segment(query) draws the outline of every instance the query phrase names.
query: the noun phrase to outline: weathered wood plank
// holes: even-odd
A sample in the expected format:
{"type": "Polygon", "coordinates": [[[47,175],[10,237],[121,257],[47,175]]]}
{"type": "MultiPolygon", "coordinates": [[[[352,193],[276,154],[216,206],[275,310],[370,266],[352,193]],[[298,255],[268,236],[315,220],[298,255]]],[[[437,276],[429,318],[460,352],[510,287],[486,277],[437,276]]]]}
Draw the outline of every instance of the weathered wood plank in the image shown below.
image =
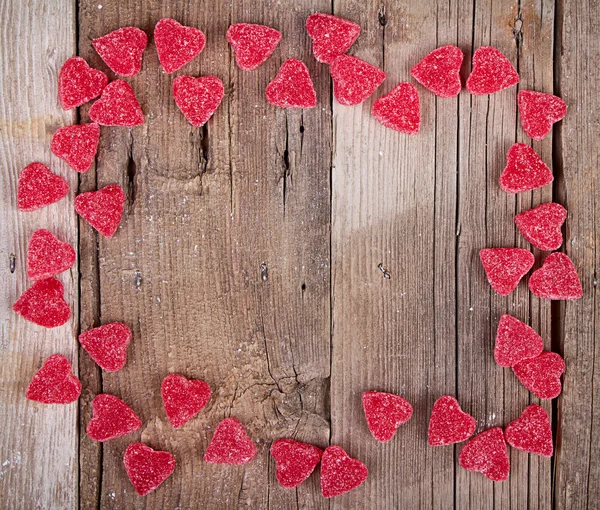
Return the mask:
{"type": "Polygon", "coordinates": [[[72,205],[77,187],[77,174],[50,153],[50,140],[55,129],[74,122],[74,113],[61,110],[57,94],[57,79],[60,66],[75,51],[75,1],[49,2],[37,0],[26,2],[8,0],[0,3],[0,17],[3,21],[0,31],[0,174],[0,203],[2,222],[0,233],[0,259],[2,263],[0,274],[1,303],[0,321],[0,414],[3,423],[0,438],[0,506],[11,509],[34,508],[75,508],[77,501],[77,405],[46,406],[25,400],[25,392],[30,379],[46,357],[56,353],[64,354],[77,368],[77,351],[74,339],[77,326],[78,299],[77,268],[58,276],[65,286],[66,299],[72,304],[73,318],[64,326],[50,330],[29,323],[12,312],[12,305],[22,292],[31,285],[26,276],[26,248],[29,237],[37,228],[47,228],[76,247],[77,239],[77,224],[72,205]],[[34,212],[22,213],[17,210],[17,179],[22,168],[34,161],[41,161],[69,181],[70,191],[69,196],[58,203],[34,212]],[[10,268],[10,258],[14,259],[14,272],[10,268]]]}

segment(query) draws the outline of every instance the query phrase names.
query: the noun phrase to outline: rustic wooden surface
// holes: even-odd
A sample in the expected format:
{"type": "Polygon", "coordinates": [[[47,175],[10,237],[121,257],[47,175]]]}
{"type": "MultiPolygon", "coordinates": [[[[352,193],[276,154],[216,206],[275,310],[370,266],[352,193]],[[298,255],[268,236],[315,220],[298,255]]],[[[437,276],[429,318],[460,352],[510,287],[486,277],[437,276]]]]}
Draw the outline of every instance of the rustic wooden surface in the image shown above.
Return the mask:
{"type": "Polygon", "coordinates": [[[0,246],[2,302],[0,338],[0,415],[5,418],[0,440],[0,508],[509,508],[595,508],[600,498],[596,352],[600,354],[597,338],[598,178],[600,123],[598,104],[600,4],[583,0],[390,2],[385,0],[199,1],[68,0],[53,2],[0,2],[0,163],[3,225],[0,246]],[[561,94],[570,112],[549,137],[532,145],[555,170],[554,186],[514,198],[496,186],[509,146],[516,141],[530,142],[517,120],[516,88],[489,96],[438,99],[421,87],[422,131],[411,138],[383,128],[369,115],[373,99],[409,77],[410,68],[426,53],[443,44],[456,44],[465,52],[464,75],[469,74],[472,51],[484,44],[501,49],[520,71],[520,87],[561,94]],[[505,311],[527,321],[543,335],[547,348],[564,354],[567,365],[563,395],[553,403],[541,403],[552,413],[557,451],[551,460],[510,449],[512,469],[509,481],[495,484],[457,466],[459,448],[429,448],[425,438],[431,404],[442,394],[451,393],[477,418],[479,429],[507,424],[535,399],[492,356],[496,321],[505,311]],[[146,116],[146,124],[135,128],[103,128],[96,168],[78,177],[49,152],[49,140],[58,127],[87,119],[88,105],[75,114],[61,110],[56,97],[56,76],[65,59],[77,53],[114,78],[90,45],[92,39],[126,24],[138,26],[150,35],[142,72],[130,80],[146,116]],[[484,246],[529,246],[514,229],[513,214],[554,198],[568,208],[565,249],[580,270],[585,297],[576,303],[554,304],[532,297],[524,282],[506,299],[491,292],[476,254],[484,246]],[[46,332],[14,316],[9,307],[27,286],[24,263],[27,238],[34,229],[49,226],[79,249],[78,267],[61,276],[74,311],[72,323],[46,332]],[[315,11],[332,12],[360,23],[363,33],[349,52],[383,68],[389,76],[379,91],[360,107],[342,107],[333,100],[327,66],[315,62],[304,27],[306,16],[315,11]],[[206,31],[205,52],[174,75],[217,75],[227,90],[221,107],[204,129],[190,127],[172,101],[172,77],[161,72],[151,35],[155,22],[167,16],[206,31]],[[116,181],[127,191],[126,212],[114,239],[105,240],[72,213],[73,196],[36,213],[17,213],[15,192],[19,170],[38,159],[69,179],[72,190],[90,191],[116,181]],[[278,486],[268,448],[273,440],[286,435],[324,447],[334,442],[368,464],[371,476],[361,488],[331,501],[321,498],[317,474],[293,492],[278,486]],[[44,358],[57,351],[74,360],[84,386],[78,407],[43,408],[24,400],[24,388],[44,358]],[[183,429],[172,430],[161,407],[160,382],[171,371],[205,379],[215,391],[209,406],[183,429]],[[74,340],[78,331],[116,320],[127,322],[134,332],[127,366],[117,374],[102,373],[74,340]],[[398,392],[414,403],[414,416],[390,443],[378,444],[368,435],[359,395],[367,388],[398,392]],[[314,110],[283,111],[265,102],[264,90],[282,62],[291,56],[308,63],[320,103],[314,110]],[[126,477],[121,456],[132,439],[175,454],[178,469],[154,494],[138,498],[126,477]],[[270,60],[251,74],[238,70],[224,35],[229,24],[240,21],[263,23],[280,29],[285,37],[270,60]],[[139,414],[145,425],[135,434],[99,445],[85,435],[93,397],[102,391],[120,396],[139,414]],[[247,466],[229,468],[202,463],[202,456],[217,422],[227,416],[239,417],[259,446],[259,456],[247,466]],[[15,272],[9,271],[10,254],[15,254],[15,272]]]}

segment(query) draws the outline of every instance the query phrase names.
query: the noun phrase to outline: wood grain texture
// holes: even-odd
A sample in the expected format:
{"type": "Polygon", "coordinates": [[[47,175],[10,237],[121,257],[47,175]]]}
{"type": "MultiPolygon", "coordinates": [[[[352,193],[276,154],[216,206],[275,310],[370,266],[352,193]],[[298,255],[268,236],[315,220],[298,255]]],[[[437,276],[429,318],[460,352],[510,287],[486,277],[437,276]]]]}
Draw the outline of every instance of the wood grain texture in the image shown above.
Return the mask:
{"type": "Polygon", "coordinates": [[[58,102],[57,79],[60,66],[75,50],[75,2],[67,1],[49,3],[37,0],[26,2],[8,0],[0,3],[0,17],[3,21],[0,32],[0,213],[2,218],[0,232],[0,259],[2,266],[0,273],[0,382],[0,415],[2,419],[2,432],[0,436],[0,507],[10,509],[35,508],[75,508],[77,501],[77,404],[49,406],[27,401],[25,392],[30,379],[48,356],[59,353],[67,357],[77,370],[77,352],[75,340],[78,306],[76,267],[58,276],[65,286],[65,297],[72,306],[73,318],[63,326],[49,330],[28,322],[13,312],[11,308],[16,299],[31,285],[26,276],[26,251],[29,238],[36,229],[46,228],[77,248],[77,225],[73,205],[78,176],[50,152],[50,140],[55,130],[76,120],[73,113],[63,111],[58,102]],[[17,208],[17,183],[20,170],[33,161],[42,162],[68,181],[70,188],[69,196],[59,202],[34,212],[19,212],[17,208]],[[14,272],[9,268],[11,256],[14,261],[14,272]]]}

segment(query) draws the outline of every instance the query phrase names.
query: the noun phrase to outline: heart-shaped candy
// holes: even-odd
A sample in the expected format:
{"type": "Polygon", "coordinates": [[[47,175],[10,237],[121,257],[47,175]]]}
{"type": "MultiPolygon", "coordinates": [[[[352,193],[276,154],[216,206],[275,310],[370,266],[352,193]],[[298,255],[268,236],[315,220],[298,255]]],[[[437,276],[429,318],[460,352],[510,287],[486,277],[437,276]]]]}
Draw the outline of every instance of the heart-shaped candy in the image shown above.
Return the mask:
{"type": "Polygon", "coordinates": [[[102,442],[123,436],[131,433],[137,430],[142,426],[142,422],[133,410],[120,399],[115,396],[108,394],[99,394],[92,400],[93,416],[88,425],[86,430],[87,434],[91,439],[102,442]]]}
{"type": "Polygon", "coordinates": [[[480,250],[480,258],[490,284],[495,291],[501,295],[508,295],[515,289],[522,278],[531,268],[535,261],[535,257],[530,251],[519,248],[489,248],[480,250]]]}
{"type": "Polygon", "coordinates": [[[553,181],[553,175],[550,169],[528,144],[520,143],[515,143],[509,150],[507,154],[507,164],[499,179],[499,184],[501,189],[509,193],[516,193],[533,190],[549,184],[553,181]]]}
{"type": "Polygon", "coordinates": [[[386,442],[391,440],[394,436],[399,426],[405,423],[411,418],[413,410],[411,405],[407,400],[400,396],[384,392],[370,391],[362,393],[362,400],[365,415],[369,429],[374,438],[381,442],[386,442]]]}
{"type": "Polygon", "coordinates": [[[536,140],[542,140],[545,136],[551,132],[553,124],[564,118],[567,112],[567,105],[562,99],[554,95],[528,90],[521,90],[518,94],[518,102],[519,114],[524,131],[532,138],[536,140]]]}
{"type": "Polygon", "coordinates": [[[308,69],[304,63],[295,59],[288,59],[283,63],[276,76],[267,86],[266,91],[266,99],[271,104],[283,108],[312,108],[316,106],[317,102],[316,94],[314,88],[308,69]]]}
{"type": "Polygon", "coordinates": [[[74,170],[81,173],[86,172],[90,169],[94,162],[98,146],[100,135],[100,126],[96,123],[88,123],[86,124],[68,126],[58,129],[53,135],[51,143],[51,151],[58,157],[62,159],[74,170]]]}
{"type": "Polygon", "coordinates": [[[314,13],[307,18],[306,25],[307,32],[313,41],[312,51],[317,61],[329,64],[338,56],[346,53],[346,52],[359,36],[361,29],[359,25],[346,19],[323,13],[314,13]]]}
{"type": "Polygon", "coordinates": [[[147,36],[144,31],[136,27],[123,27],[94,40],[93,39],[92,43],[97,52],[103,60],[116,74],[129,77],[139,73],[142,65],[142,55],[147,43],[147,36]]]}
{"type": "Polygon", "coordinates": [[[515,448],[546,457],[551,457],[553,453],[553,449],[552,430],[550,421],[547,411],[538,405],[528,405],[519,418],[509,424],[505,429],[505,438],[508,444],[515,448]]]}
{"type": "Polygon", "coordinates": [[[431,414],[428,430],[428,441],[430,446],[446,446],[464,441],[470,437],[476,430],[476,420],[470,415],[462,410],[457,400],[452,396],[446,395],[439,398],[434,404],[431,414]]]}
{"type": "Polygon", "coordinates": [[[268,59],[274,51],[281,40],[282,34],[278,31],[267,26],[247,23],[237,23],[230,26],[227,32],[227,39],[235,53],[237,65],[243,70],[250,71],[255,69],[268,59]]]}
{"type": "Polygon", "coordinates": [[[107,84],[108,80],[107,76],[101,71],[91,68],[83,58],[79,57],[70,57],[63,65],[59,73],[58,84],[58,93],[60,102],[63,109],[68,110],[82,105],[91,100],[99,96],[107,84]]]}
{"type": "Polygon", "coordinates": [[[44,327],[49,328],[53,328],[64,324],[69,320],[71,315],[70,308],[64,297],[64,286],[60,281],[54,278],[47,278],[36,282],[20,296],[13,306],[13,310],[27,320],[44,327]]]}
{"type": "Polygon", "coordinates": [[[170,18],[165,18],[158,21],[154,30],[154,39],[159,61],[166,73],[171,74],[188,63],[201,53],[205,46],[206,38],[203,32],[197,28],[182,25],[175,20],[170,18]]]}
{"type": "Polygon", "coordinates": [[[448,98],[457,96],[460,92],[462,88],[460,74],[463,58],[463,53],[459,48],[453,45],[446,45],[431,52],[412,68],[411,75],[421,84],[436,95],[440,97],[448,98]]]}
{"type": "Polygon", "coordinates": [[[469,471],[481,472],[487,478],[494,481],[503,481],[508,478],[510,470],[510,462],[507,451],[506,445],[502,428],[495,427],[482,432],[467,442],[461,451],[459,457],[459,464],[465,469],[469,471]]]}
{"type": "Polygon", "coordinates": [[[540,355],[543,350],[543,339],[534,329],[512,316],[503,313],[500,319],[497,330],[494,353],[495,360],[500,366],[507,367],[511,367],[524,360],[534,358],[540,355]]]}
{"type": "Polygon", "coordinates": [[[516,70],[509,60],[496,48],[482,46],[475,51],[472,62],[472,70],[466,82],[466,87],[469,92],[474,95],[482,95],[491,94],[513,86],[519,83],[520,79],[516,70]]]}
{"type": "Polygon", "coordinates": [[[364,101],[379,87],[386,77],[386,73],[374,66],[354,56],[340,55],[332,63],[330,67],[330,73],[333,80],[334,88],[334,95],[339,104],[344,105],[357,105],[364,101]]]}
{"type": "Polygon", "coordinates": [[[173,80],[173,96],[178,107],[189,122],[194,126],[199,127],[205,124],[214,113],[222,101],[224,94],[224,87],[222,81],[215,76],[204,76],[196,78],[189,76],[179,76],[173,80]]]}
{"type": "Polygon", "coordinates": [[[562,388],[560,379],[566,368],[564,360],[559,354],[547,351],[543,351],[538,357],[522,361],[513,367],[513,371],[521,383],[531,392],[535,394],[538,398],[550,400],[555,398],[560,395],[562,388]]]}
{"type": "Polygon", "coordinates": [[[54,174],[44,165],[38,162],[34,162],[26,166],[20,173],[17,188],[17,197],[18,209],[27,212],[37,210],[60,200],[68,194],[69,187],[66,180],[54,174]]]}
{"type": "Polygon", "coordinates": [[[276,477],[280,485],[285,488],[293,488],[299,485],[309,477],[319,462],[323,452],[318,447],[286,438],[275,441],[270,448],[270,452],[276,463],[276,477]]]}
{"type": "Polygon", "coordinates": [[[89,116],[91,120],[101,125],[110,126],[118,126],[133,127],[144,123],[144,118],[143,113],[131,86],[126,82],[122,80],[116,80],[107,85],[103,91],[102,95],[91,107],[89,111],[89,116]]]}
{"type": "Polygon", "coordinates": [[[514,218],[515,224],[525,239],[538,249],[546,251],[553,251],[561,247],[563,241],[561,228],[566,219],[567,215],[567,210],[558,203],[548,202],[531,209],[518,214],[514,218]]]}
{"type": "Polygon", "coordinates": [[[110,238],[114,235],[120,223],[122,217],[126,195],[120,186],[113,184],[105,187],[97,191],[81,193],[75,199],[75,211],[90,224],[94,228],[104,236],[110,238]]]}
{"type": "Polygon", "coordinates": [[[348,492],[361,485],[366,479],[368,475],[368,469],[360,460],[351,458],[340,446],[333,445],[328,447],[323,453],[321,461],[321,487],[322,495],[326,498],[331,498],[348,492]]]}
{"type": "Polygon", "coordinates": [[[76,255],[75,251],[70,244],[61,241],[50,232],[44,229],[39,229],[34,232],[29,241],[27,252],[27,275],[32,281],[36,281],[54,276],[72,267],[76,259],[76,255]]]}
{"type": "Polygon", "coordinates": [[[418,133],[420,126],[420,104],[418,92],[415,86],[409,83],[399,83],[391,92],[375,101],[372,108],[372,115],[382,124],[387,127],[406,134],[414,134],[418,133]]]}
{"type": "Polygon", "coordinates": [[[174,428],[179,428],[195,416],[206,406],[210,399],[211,395],[211,390],[209,385],[205,381],[186,378],[180,374],[172,373],[165,377],[161,386],[161,391],[164,408],[170,422],[174,428]]]}
{"type": "Polygon", "coordinates": [[[108,372],[115,372],[121,369],[125,366],[127,359],[127,348],[131,340],[132,333],[129,327],[123,323],[115,322],[103,325],[84,332],[79,335],[79,341],[82,346],[94,361],[104,370],[108,372]]]}
{"type": "Polygon", "coordinates": [[[580,299],[583,295],[583,290],[575,266],[568,256],[562,253],[555,252],[549,255],[545,260],[542,267],[533,272],[529,280],[529,288],[536,296],[547,299],[554,300],[575,300],[580,299]]]}
{"type": "Polygon", "coordinates": [[[139,442],[130,444],[125,452],[123,460],[127,474],[138,495],[144,496],[155,490],[161,484],[173,473],[176,463],[173,455],[168,452],[162,451],[156,451],[144,444],[139,442]]]}
{"type": "Polygon", "coordinates": [[[257,455],[257,449],[254,443],[250,438],[242,424],[235,418],[226,418],[219,423],[204,456],[204,461],[208,463],[238,465],[245,464],[251,461],[257,455]]]}
{"type": "Polygon", "coordinates": [[[72,367],[68,360],[62,355],[56,354],[46,359],[42,366],[34,375],[26,391],[26,398],[30,400],[46,404],[66,404],[71,403],[77,400],[81,392],[82,385],[78,378],[72,374],[72,367]]]}

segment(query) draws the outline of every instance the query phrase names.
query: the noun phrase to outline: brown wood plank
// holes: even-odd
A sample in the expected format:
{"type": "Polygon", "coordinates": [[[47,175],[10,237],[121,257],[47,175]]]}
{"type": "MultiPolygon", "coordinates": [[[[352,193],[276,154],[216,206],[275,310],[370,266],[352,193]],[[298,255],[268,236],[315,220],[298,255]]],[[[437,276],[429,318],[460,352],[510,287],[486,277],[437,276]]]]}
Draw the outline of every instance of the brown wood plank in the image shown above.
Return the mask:
{"type": "Polygon", "coordinates": [[[11,311],[12,304],[31,284],[26,277],[26,249],[29,238],[36,229],[46,228],[77,248],[77,225],[72,206],[77,187],[77,174],[50,153],[50,142],[53,132],[60,127],[75,122],[74,112],[64,112],[58,102],[57,79],[61,64],[75,52],[75,1],[47,2],[36,0],[25,2],[8,0],[0,3],[0,70],[0,198],[2,225],[0,232],[0,259],[2,263],[0,282],[2,308],[0,312],[0,415],[2,419],[2,432],[0,436],[0,507],[10,509],[35,508],[75,508],[77,503],[77,405],[47,406],[27,401],[25,392],[30,379],[48,356],[59,353],[67,357],[77,370],[77,352],[75,338],[78,319],[77,268],[58,276],[65,286],[65,295],[72,307],[73,317],[66,325],[49,330],[28,322],[11,311]],[[22,213],[17,210],[17,183],[20,170],[33,161],[40,161],[68,180],[70,188],[68,198],[38,211],[22,213]]]}

